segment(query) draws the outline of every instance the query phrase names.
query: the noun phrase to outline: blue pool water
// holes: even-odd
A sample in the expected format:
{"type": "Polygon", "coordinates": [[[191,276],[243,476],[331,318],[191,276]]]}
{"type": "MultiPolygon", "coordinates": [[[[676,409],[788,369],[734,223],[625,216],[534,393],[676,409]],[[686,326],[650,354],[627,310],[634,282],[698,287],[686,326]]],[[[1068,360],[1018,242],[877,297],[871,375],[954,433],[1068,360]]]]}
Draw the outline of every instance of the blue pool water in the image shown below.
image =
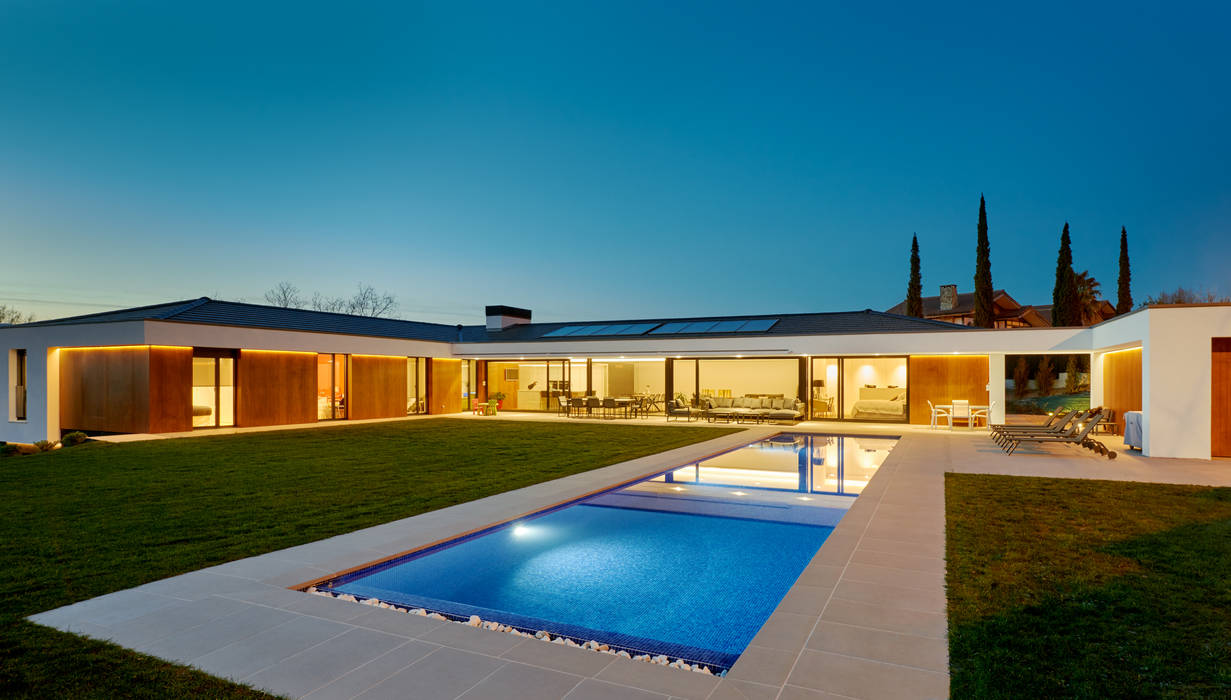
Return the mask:
{"type": "Polygon", "coordinates": [[[769,617],[896,442],[893,438],[782,433],[559,508],[338,577],[322,588],[438,612],[461,620],[473,615],[528,631],[545,630],[581,641],[594,640],[634,652],[660,654],[711,665],[718,670],[730,667],[769,617]]]}
{"type": "Polygon", "coordinates": [[[457,545],[338,586],[333,590],[408,604],[516,624],[517,617],[543,621],[529,626],[608,641],[643,650],[724,664],[741,653],[833,529],[829,527],[584,505],[567,508],[457,545]],[[477,609],[472,612],[443,602],[460,603],[477,609]]]}

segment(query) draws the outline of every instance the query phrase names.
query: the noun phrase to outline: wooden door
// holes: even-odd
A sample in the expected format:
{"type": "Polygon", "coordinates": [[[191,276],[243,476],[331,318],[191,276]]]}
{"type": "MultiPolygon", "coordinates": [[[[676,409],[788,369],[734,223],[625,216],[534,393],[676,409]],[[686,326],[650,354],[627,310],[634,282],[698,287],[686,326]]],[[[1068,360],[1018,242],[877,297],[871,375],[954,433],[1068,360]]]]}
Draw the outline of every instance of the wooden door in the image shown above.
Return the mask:
{"type": "Polygon", "coordinates": [[[1231,338],[1212,338],[1212,369],[1211,382],[1212,386],[1211,423],[1212,428],[1211,445],[1211,455],[1215,457],[1231,457],[1231,338]]]}

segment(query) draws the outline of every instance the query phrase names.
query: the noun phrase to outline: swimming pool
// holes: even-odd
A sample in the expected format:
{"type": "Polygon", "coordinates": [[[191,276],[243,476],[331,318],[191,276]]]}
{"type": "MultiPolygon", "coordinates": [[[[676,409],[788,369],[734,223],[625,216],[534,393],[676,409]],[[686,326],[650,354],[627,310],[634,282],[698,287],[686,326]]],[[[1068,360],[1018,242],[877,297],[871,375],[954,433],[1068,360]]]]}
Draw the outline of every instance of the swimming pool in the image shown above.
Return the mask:
{"type": "Polygon", "coordinates": [[[474,616],[531,633],[542,630],[583,643],[593,640],[633,655],[665,656],[707,666],[716,673],[731,667],[807,565],[896,440],[891,438],[783,433],[622,486],[340,576],[319,587],[324,591],[434,612],[459,621],[474,616]]]}

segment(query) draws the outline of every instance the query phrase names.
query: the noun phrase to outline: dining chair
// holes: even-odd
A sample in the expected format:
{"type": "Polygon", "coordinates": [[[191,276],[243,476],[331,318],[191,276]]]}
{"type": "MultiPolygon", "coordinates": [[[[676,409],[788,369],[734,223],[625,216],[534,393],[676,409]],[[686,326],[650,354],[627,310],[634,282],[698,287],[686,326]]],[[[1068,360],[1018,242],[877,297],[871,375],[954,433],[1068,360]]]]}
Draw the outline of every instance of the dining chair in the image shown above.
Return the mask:
{"type": "Polygon", "coordinates": [[[615,412],[618,408],[618,405],[614,398],[608,397],[603,399],[601,405],[604,412],[604,417],[608,417],[615,418],[615,412]]]}
{"type": "Polygon", "coordinates": [[[985,426],[989,424],[991,412],[998,403],[993,399],[986,408],[976,408],[971,411],[971,421],[982,419],[985,426]]]}
{"type": "Polygon", "coordinates": [[[927,401],[930,412],[930,428],[934,429],[938,427],[939,418],[945,418],[952,428],[952,416],[949,412],[937,407],[929,400],[927,401]]]}
{"type": "Polygon", "coordinates": [[[969,400],[952,400],[952,407],[949,418],[949,426],[951,431],[956,420],[960,419],[965,420],[968,428],[972,428],[973,420],[970,407],[969,400]]]}

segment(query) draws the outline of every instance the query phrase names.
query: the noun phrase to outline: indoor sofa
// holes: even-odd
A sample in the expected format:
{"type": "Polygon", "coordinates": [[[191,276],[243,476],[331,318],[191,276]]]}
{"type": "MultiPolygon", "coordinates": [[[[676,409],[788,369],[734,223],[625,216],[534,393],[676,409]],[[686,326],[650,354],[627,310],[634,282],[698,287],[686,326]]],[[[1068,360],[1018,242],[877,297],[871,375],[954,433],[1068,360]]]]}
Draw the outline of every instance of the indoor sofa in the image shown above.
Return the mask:
{"type": "Polygon", "coordinates": [[[794,397],[783,397],[743,396],[745,397],[702,397],[701,402],[705,417],[710,421],[739,421],[754,420],[758,422],[767,420],[774,421],[799,421],[803,416],[804,404],[794,397]]]}

